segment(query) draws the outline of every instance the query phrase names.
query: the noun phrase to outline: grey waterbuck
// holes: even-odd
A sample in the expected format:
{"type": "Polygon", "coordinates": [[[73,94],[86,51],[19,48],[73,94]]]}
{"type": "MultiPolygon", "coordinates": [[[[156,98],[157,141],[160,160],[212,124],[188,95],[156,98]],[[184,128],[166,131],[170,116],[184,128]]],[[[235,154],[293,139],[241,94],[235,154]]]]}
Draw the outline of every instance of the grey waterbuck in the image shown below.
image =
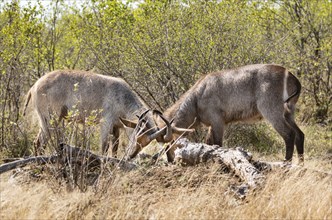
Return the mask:
{"type": "MultiPolygon", "coordinates": [[[[298,79],[285,68],[281,66],[270,64],[258,64],[245,66],[234,69],[211,73],[202,77],[172,106],[163,113],[165,118],[158,119],[157,124],[162,127],[166,120],[174,119],[172,126],[183,128],[188,128],[192,123],[194,128],[201,123],[209,127],[209,132],[207,138],[207,143],[221,146],[223,137],[224,130],[227,124],[238,121],[247,122],[259,120],[263,118],[270,122],[275,129],[282,137],[286,146],[286,161],[292,161],[295,143],[300,162],[303,161],[304,146],[304,134],[295,123],[294,118],[295,105],[298,100],[301,89],[301,85],[298,79]]],[[[168,155],[168,159],[173,160],[172,148],[168,155]]],[[[162,136],[158,139],[163,142],[162,136]]]]}
{"type": "Polygon", "coordinates": [[[127,124],[136,119],[136,115],[141,115],[139,126],[140,124],[141,128],[136,130],[137,144],[136,149],[143,147],[162,133],[165,134],[165,129],[158,129],[155,124],[151,112],[148,112],[148,107],[130,87],[123,79],[96,74],[90,72],[82,71],[59,70],[47,74],[40,78],[31,88],[28,92],[23,114],[23,116],[31,99],[33,108],[38,114],[40,129],[39,133],[34,143],[36,155],[41,150],[41,146],[45,146],[50,136],[49,130],[51,115],[55,115],[59,122],[68,115],[68,111],[75,110],[79,112],[78,119],[84,122],[84,117],[95,111],[99,112],[96,119],[100,124],[102,153],[107,153],[109,146],[109,134],[113,134],[113,141],[112,154],[116,156],[118,145],[117,139],[119,138],[119,129],[123,127],[122,122],[127,124]]]}

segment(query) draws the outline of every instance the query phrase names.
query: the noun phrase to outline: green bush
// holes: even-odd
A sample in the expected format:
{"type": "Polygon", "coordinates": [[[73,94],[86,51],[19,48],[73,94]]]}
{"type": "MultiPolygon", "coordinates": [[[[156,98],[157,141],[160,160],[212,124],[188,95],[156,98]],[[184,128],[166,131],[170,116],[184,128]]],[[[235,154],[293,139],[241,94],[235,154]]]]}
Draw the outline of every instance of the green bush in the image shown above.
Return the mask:
{"type": "MultiPolygon", "coordinates": [[[[20,114],[25,94],[39,77],[55,69],[75,69],[94,70],[100,73],[124,78],[152,109],[164,110],[178,99],[202,75],[209,72],[254,63],[277,63],[285,66],[300,79],[303,87],[299,105],[299,121],[307,123],[331,123],[331,87],[332,19],[332,2],[328,0],[314,1],[309,0],[251,1],[226,0],[222,1],[183,0],[165,1],[132,1],[105,0],[101,1],[81,1],[73,6],[67,5],[65,1],[44,1],[37,3],[22,4],[18,1],[0,2],[0,146],[3,150],[20,142],[22,146],[31,147],[32,143],[26,145],[18,130],[12,128],[11,123],[18,123],[23,119],[20,114]]],[[[258,129],[257,134],[253,135],[248,131],[251,143],[255,143],[255,136],[263,138],[265,144],[257,144],[258,150],[272,144],[268,140],[269,134],[264,134],[264,129],[259,130],[261,125],[251,129],[258,129]]],[[[244,138],[236,137],[240,142],[244,138]]],[[[33,139],[28,137],[29,143],[33,139]]]]}

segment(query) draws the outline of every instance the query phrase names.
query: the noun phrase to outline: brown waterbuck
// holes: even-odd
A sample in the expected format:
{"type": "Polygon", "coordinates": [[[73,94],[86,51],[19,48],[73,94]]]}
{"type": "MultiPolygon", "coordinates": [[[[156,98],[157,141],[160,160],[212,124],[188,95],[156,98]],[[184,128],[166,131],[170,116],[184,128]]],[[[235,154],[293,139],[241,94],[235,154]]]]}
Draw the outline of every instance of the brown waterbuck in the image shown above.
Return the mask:
{"type": "Polygon", "coordinates": [[[24,116],[27,107],[31,99],[33,109],[37,112],[40,128],[38,135],[34,142],[36,154],[40,154],[41,146],[45,146],[50,137],[50,131],[49,133],[51,115],[55,116],[58,122],[67,117],[69,112],[74,110],[78,112],[77,120],[83,122],[85,117],[90,115],[93,111],[97,111],[96,120],[100,125],[100,133],[102,153],[106,153],[113,141],[112,151],[112,155],[116,156],[118,147],[119,129],[123,128],[121,121],[128,124],[135,120],[137,115],[141,116],[138,124],[141,128],[134,130],[138,133],[135,134],[137,146],[134,148],[141,149],[152,140],[165,133],[165,129],[157,129],[151,112],[148,112],[148,107],[130,87],[123,79],[96,74],[84,71],[59,70],[47,74],[40,78],[31,88],[28,92],[23,114],[24,116]],[[108,136],[113,133],[112,142],[108,136]]]}
{"type": "MultiPolygon", "coordinates": [[[[295,123],[294,118],[295,105],[298,100],[301,89],[301,85],[298,79],[285,68],[281,66],[270,64],[258,64],[245,66],[234,69],[211,73],[202,77],[172,106],[164,112],[165,119],[161,118],[156,122],[160,127],[164,126],[166,120],[174,119],[172,126],[183,128],[188,128],[192,123],[194,128],[201,123],[209,127],[209,132],[207,138],[207,143],[221,146],[222,144],[224,130],[227,124],[234,122],[247,122],[259,120],[263,118],[270,122],[275,129],[282,137],[286,146],[286,161],[292,161],[295,143],[300,162],[303,161],[304,146],[304,134],[295,123]]],[[[173,159],[173,148],[168,153],[169,160],[173,159]]],[[[163,142],[163,136],[159,136],[157,140],[163,142]]],[[[170,134],[173,138],[174,139],[176,135],[170,134]]]]}

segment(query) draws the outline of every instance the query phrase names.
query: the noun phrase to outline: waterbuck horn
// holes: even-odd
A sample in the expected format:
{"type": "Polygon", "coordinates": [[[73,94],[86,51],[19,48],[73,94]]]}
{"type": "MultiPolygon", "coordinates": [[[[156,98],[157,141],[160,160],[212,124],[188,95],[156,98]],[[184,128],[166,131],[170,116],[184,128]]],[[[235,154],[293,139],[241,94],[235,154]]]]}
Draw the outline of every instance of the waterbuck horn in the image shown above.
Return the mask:
{"type": "Polygon", "coordinates": [[[194,126],[197,120],[197,118],[195,117],[193,122],[192,123],[189,127],[190,128],[185,129],[187,128],[181,128],[173,126],[172,129],[174,134],[175,133],[180,135],[186,132],[193,132],[196,130],[194,129],[189,129],[194,126]]]}
{"type": "Polygon", "coordinates": [[[154,115],[159,115],[157,116],[163,115],[161,114],[163,113],[158,110],[154,109],[153,112],[154,115]]]}
{"type": "Polygon", "coordinates": [[[151,110],[148,109],[144,112],[138,117],[139,121],[143,119],[144,117],[145,119],[146,114],[151,110]]]}
{"type": "MultiPolygon", "coordinates": [[[[166,125],[165,129],[166,128],[167,128],[166,133],[164,135],[164,141],[166,142],[170,142],[173,138],[173,133],[180,134],[182,134],[186,132],[193,132],[194,130],[195,129],[190,129],[180,128],[173,126],[170,125],[174,122],[174,118],[169,122],[163,115],[160,111],[156,110],[154,110],[153,113],[154,114],[158,115],[164,122],[166,125]]],[[[196,117],[193,123],[190,127],[196,122],[196,117]]]]}
{"type": "Polygon", "coordinates": [[[164,137],[163,136],[165,142],[169,142],[172,141],[173,137],[173,129],[171,125],[174,120],[174,117],[171,121],[170,123],[166,118],[163,118],[165,117],[161,114],[158,116],[165,122],[166,126],[165,128],[166,128],[165,134],[164,137]]]}
{"type": "Polygon", "coordinates": [[[131,128],[136,128],[137,124],[141,122],[142,118],[143,120],[146,115],[150,110],[149,109],[147,110],[140,115],[141,116],[136,115],[138,119],[138,122],[133,121],[123,118],[119,117],[121,118],[119,118],[121,123],[125,126],[131,128]]]}
{"type": "Polygon", "coordinates": [[[119,117],[121,118],[119,118],[121,123],[125,126],[131,128],[135,128],[137,126],[137,122],[136,122],[126,119],[119,117]]]}
{"type": "Polygon", "coordinates": [[[151,128],[146,131],[142,134],[137,137],[137,141],[143,146],[145,146],[149,144],[152,140],[156,139],[161,136],[165,134],[166,132],[167,127],[165,125],[165,127],[149,135],[147,134],[152,130],[156,128],[151,128]]]}

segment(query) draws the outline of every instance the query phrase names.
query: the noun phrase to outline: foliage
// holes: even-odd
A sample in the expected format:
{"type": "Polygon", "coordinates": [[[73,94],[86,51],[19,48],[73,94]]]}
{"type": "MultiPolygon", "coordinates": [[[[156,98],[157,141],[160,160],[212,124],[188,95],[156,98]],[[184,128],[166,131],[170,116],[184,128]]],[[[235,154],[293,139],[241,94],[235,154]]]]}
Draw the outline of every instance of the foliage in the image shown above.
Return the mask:
{"type": "Polygon", "coordinates": [[[332,43],[331,34],[332,18],[332,2],[328,0],[258,0],[252,1],[226,0],[222,1],[184,0],[159,0],[131,1],[109,0],[80,1],[70,5],[61,0],[55,0],[50,2],[42,1],[25,4],[15,1],[0,3],[0,144],[2,150],[14,147],[28,148],[32,143],[23,140],[27,132],[20,114],[24,96],[28,90],[39,77],[55,69],[93,69],[99,73],[123,77],[152,108],[163,110],[174,102],[203,74],[213,71],[254,63],[279,63],[289,68],[302,81],[303,91],[299,105],[300,111],[298,117],[300,121],[308,123],[331,123],[331,95],[332,43]]]}

